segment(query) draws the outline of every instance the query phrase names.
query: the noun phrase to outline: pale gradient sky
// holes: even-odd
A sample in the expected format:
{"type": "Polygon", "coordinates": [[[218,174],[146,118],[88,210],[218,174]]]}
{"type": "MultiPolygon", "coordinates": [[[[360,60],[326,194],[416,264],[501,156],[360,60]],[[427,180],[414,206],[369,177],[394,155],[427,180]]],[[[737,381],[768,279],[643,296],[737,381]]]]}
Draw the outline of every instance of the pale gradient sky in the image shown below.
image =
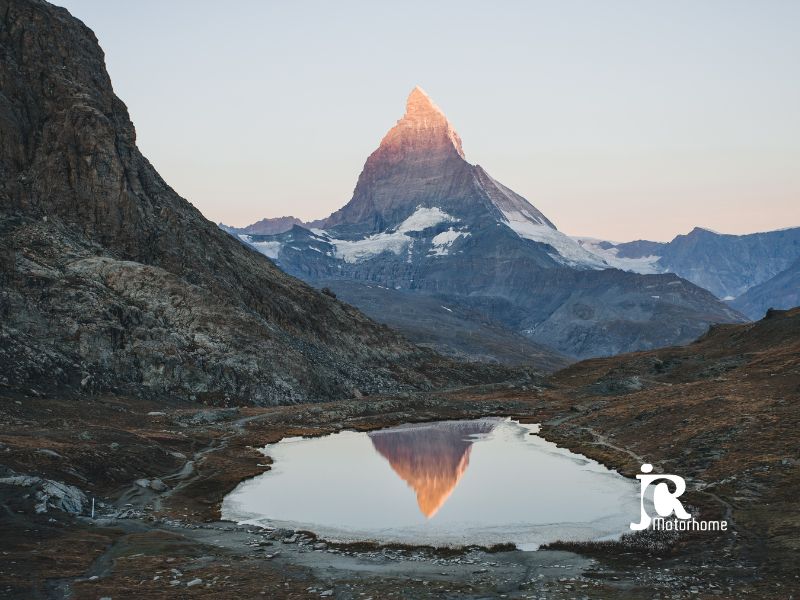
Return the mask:
{"type": "Polygon", "coordinates": [[[212,220],[240,226],[268,216],[294,215],[304,219],[324,217],[348,201],[365,159],[403,112],[406,96],[417,83],[443,108],[463,139],[467,158],[531,201],[566,233],[623,241],[638,238],[667,240],[698,225],[731,234],[800,226],[800,3],[794,0],[672,0],[668,2],[565,0],[542,2],[356,2],[153,0],[60,0],[63,5],[95,31],[105,51],[114,89],[129,107],[141,149],[170,184],[212,220]]]}

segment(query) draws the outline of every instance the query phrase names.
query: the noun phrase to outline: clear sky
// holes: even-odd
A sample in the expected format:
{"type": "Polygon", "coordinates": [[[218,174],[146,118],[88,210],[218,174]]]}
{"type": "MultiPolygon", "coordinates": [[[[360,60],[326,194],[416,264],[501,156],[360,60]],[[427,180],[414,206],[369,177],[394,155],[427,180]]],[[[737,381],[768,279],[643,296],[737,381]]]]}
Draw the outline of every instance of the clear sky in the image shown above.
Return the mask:
{"type": "Polygon", "coordinates": [[[128,104],[142,150],[171,185],[212,220],[241,226],[267,216],[323,217],[348,202],[364,160],[403,112],[406,96],[417,83],[443,108],[463,139],[467,158],[531,201],[566,233],[623,241],[640,238],[666,240],[697,225],[733,234],[800,225],[800,2],[794,0],[606,0],[554,0],[546,2],[393,1],[333,2],[242,0],[226,2],[198,0],[56,0],[95,31],[103,47],[116,93],[128,104]]]}

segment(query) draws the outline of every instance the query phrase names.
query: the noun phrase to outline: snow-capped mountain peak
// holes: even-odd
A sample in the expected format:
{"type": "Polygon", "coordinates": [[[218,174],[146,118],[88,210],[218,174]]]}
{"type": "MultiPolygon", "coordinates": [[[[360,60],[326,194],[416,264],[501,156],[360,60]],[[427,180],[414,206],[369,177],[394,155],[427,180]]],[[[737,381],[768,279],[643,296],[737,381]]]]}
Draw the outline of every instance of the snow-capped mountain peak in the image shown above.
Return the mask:
{"type": "Polygon", "coordinates": [[[523,197],[494,179],[481,167],[465,160],[459,136],[444,114],[420,88],[415,88],[408,97],[405,112],[367,159],[349,203],[324,220],[296,226],[278,235],[253,235],[243,240],[268,256],[289,273],[316,284],[336,286],[346,301],[411,318],[415,332],[440,326],[436,318],[426,325],[425,311],[413,316],[419,298],[429,298],[438,316],[442,306],[454,306],[482,318],[498,319],[518,333],[580,357],[651,347],[654,343],[682,343],[705,331],[710,320],[721,321],[741,318],[711,295],[674,276],[630,274],[611,266],[649,268],[657,256],[630,262],[630,251],[609,251],[610,245],[581,243],[559,231],[550,219],[523,197]]]}
{"type": "MultiPolygon", "coordinates": [[[[388,251],[397,255],[409,249],[411,239],[406,233],[425,230],[413,223],[426,219],[441,223],[440,215],[444,215],[460,225],[445,237],[439,229],[430,235],[441,235],[421,257],[425,259],[452,254],[472,234],[470,241],[483,245],[491,242],[484,239],[487,224],[495,223],[514,232],[521,239],[543,245],[533,249],[547,262],[583,269],[603,269],[609,266],[604,259],[557,230],[553,222],[523,197],[490,176],[483,167],[465,161],[460,137],[444,113],[420,87],[415,87],[408,96],[404,114],[384,137],[376,150],[368,157],[350,201],[326,219],[311,224],[327,231],[336,247],[331,254],[350,263],[364,261],[388,251]],[[480,238],[474,237],[477,230],[485,231],[480,238]]],[[[274,247],[262,248],[274,254],[274,247]]]]}

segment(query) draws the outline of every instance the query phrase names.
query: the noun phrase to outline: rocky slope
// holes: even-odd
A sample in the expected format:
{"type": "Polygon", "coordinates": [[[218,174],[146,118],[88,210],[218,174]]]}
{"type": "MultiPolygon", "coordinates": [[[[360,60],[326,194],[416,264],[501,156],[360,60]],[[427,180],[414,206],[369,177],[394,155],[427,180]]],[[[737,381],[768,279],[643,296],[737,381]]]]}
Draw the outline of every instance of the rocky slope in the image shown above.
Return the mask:
{"type": "MultiPolygon", "coordinates": [[[[757,562],[755,577],[769,577],[768,573],[782,572],[794,578],[796,552],[800,549],[800,520],[796,500],[800,484],[800,462],[797,457],[800,391],[800,309],[770,311],[762,320],[753,323],[718,326],[690,345],[580,362],[551,377],[550,401],[573,412],[569,419],[556,420],[543,430],[546,437],[557,436],[564,445],[586,453],[632,477],[643,462],[653,463],[657,469],[678,474],[687,479],[691,501],[705,506],[706,518],[724,518],[734,525],[735,546],[740,545],[740,560],[757,562]]],[[[703,535],[695,540],[709,551],[716,545],[730,558],[734,539],[723,540],[703,535]]]]}
{"type": "Polygon", "coordinates": [[[536,343],[499,322],[490,318],[483,312],[457,304],[448,304],[448,299],[434,294],[422,294],[407,290],[397,290],[376,284],[343,279],[318,280],[314,284],[331,291],[340,299],[359,308],[369,317],[403,333],[406,337],[418,345],[430,348],[441,354],[463,361],[497,363],[512,366],[534,365],[540,371],[551,372],[567,366],[571,360],[549,348],[536,343]]]}
{"type": "Polygon", "coordinates": [[[350,202],[326,219],[272,236],[249,235],[240,237],[290,273],[311,282],[341,278],[445,299],[447,303],[480,312],[519,335],[573,357],[597,356],[691,341],[713,323],[743,320],[742,316],[717,300],[713,295],[673,275],[645,276],[613,269],[605,259],[557,230],[552,222],[525,199],[495,180],[482,167],[466,162],[460,138],[440,108],[418,87],[408,97],[405,113],[367,160],[350,202]]]}
{"type": "Polygon", "coordinates": [[[236,241],[206,219],[163,181],[135,145],[135,131],[123,102],[115,95],[94,33],[64,10],[38,0],[0,0],[0,331],[0,386],[30,394],[44,391],[125,392],[141,395],[169,395],[215,402],[237,401],[264,404],[333,399],[390,390],[411,390],[465,381],[486,375],[457,366],[415,346],[346,305],[284,274],[262,255],[236,241]]]}

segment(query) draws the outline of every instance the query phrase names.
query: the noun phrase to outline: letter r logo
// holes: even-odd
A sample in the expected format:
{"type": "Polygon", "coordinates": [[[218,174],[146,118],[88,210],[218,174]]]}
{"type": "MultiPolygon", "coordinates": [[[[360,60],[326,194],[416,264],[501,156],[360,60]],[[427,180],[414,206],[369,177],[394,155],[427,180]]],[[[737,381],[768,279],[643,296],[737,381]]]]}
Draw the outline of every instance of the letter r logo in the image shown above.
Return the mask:
{"type": "Polygon", "coordinates": [[[641,471],[646,474],[640,474],[635,477],[641,481],[640,496],[640,523],[630,523],[630,529],[636,531],[647,529],[651,522],[651,518],[647,513],[644,504],[644,499],[647,488],[654,482],[660,480],[665,480],[673,482],[676,488],[674,492],[670,492],[667,484],[663,481],[655,485],[653,496],[654,507],[659,516],[666,517],[674,513],[679,519],[688,519],[692,516],[686,511],[678,498],[686,491],[686,484],[682,477],[674,475],[649,475],[653,468],[651,464],[642,464],[641,471]]]}

